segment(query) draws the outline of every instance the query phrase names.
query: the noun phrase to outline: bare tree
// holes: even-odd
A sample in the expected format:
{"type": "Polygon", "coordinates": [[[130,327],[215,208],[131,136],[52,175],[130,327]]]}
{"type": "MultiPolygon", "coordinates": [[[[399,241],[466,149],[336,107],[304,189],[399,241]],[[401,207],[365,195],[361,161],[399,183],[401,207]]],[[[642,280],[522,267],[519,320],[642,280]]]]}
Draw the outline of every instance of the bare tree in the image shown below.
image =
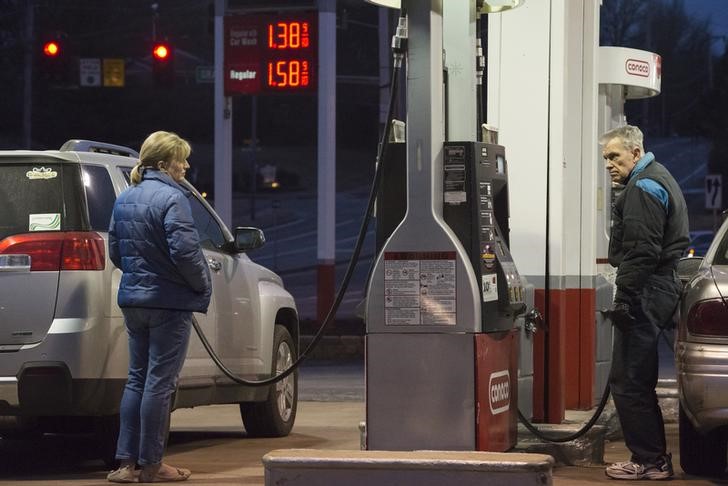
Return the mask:
{"type": "Polygon", "coordinates": [[[709,157],[708,168],[709,173],[722,175],[722,199],[725,209],[728,204],[728,191],[726,187],[728,180],[728,45],[724,53],[715,66],[714,77],[715,81],[709,97],[710,103],[706,103],[706,117],[705,130],[712,140],[713,144],[709,157]]]}
{"type": "Polygon", "coordinates": [[[701,101],[708,90],[711,70],[710,45],[711,39],[708,19],[692,17],[686,12],[684,0],[604,0],[601,11],[601,31],[602,45],[614,45],[649,50],[662,56],[662,92],[657,98],[628,103],[627,109],[630,119],[652,133],[666,135],[678,133],[695,134],[699,131],[702,108],[701,101]]]}
{"type": "Polygon", "coordinates": [[[709,88],[710,66],[710,31],[708,19],[692,17],[685,11],[684,0],[666,0],[656,3],[649,13],[650,43],[651,48],[663,57],[662,82],[662,93],[658,104],[653,102],[654,111],[659,112],[659,133],[666,135],[677,133],[694,135],[698,133],[702,111],[701,100],[709,88]]]}
{"type": "Polygon", "coordinates": [[[644,19],[650,2],[642,0],[605,0],[600,11],[601,21],[600,44],[606,46],[630,46],[642,43],[645,36],[645,32],[641,19],[644,19]]]}

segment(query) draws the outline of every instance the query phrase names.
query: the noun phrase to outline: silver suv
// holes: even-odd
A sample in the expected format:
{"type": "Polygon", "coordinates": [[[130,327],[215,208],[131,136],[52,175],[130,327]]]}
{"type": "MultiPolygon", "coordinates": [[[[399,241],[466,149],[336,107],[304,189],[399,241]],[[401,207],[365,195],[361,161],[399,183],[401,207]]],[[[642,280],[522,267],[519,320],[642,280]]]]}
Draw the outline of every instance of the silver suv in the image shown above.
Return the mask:
{"type": "MultiPolygon", "coordinates": [[[[126,331],[116,297],[121,272],[109,261],[107,247],[109,219],[116,196],[129,185],[129,175],[138,154],[130,148],[72,139],[58,151],[0,151],[0,437],[34,430],[42,432],[94,432],[103,460],[112,464],[118,429],[119,402],[126,381],[128,356],[126,331]]],[[[298,351],[299,326],[296,305],[278,275],[252,262],[245,252],[263,245],[263,232],[254,228],[236,228],[232,234],[203,197],[187,183],[194,196],[190,201],[194,219],[212,275],[213,295],[207,315],[195,314],[208,340],[229,369],[246,379],[261,379],[286,368],[294,361],[298,351]]],[[[246,387],[235,384],[216,367],[194,332],[172,407],[181,408],[212,404],[239,404],[243,423],[249,436],[287,436],[294,423],[297,404],[297,373],[270,387],[246,387]]]]}

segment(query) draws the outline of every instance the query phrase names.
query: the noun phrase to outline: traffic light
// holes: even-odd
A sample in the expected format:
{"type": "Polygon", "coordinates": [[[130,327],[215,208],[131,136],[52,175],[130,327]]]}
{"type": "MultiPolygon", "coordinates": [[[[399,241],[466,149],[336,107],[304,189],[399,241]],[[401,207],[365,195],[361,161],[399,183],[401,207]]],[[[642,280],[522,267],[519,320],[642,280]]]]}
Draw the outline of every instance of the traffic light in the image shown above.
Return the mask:
{"type": "Polygon", "coordinates": [[[155,43],[152,50],[153,77],[155,85],[162,87],[169,87],[173,86],[175,78],[174,65],[174,49],[169,43],[155,43]]]}
{"type": "Polygon", "coordinates": [[[61,53],[61,48],[59,43],[55,41],[47,41],[43,46],[43,53],[46,57],[50,58],[54,58],[58,57],[61,53]]]}
{"type": "Polygon", "coordinates": [[[41,76],[50,86],[57,87],[68,85],[70,78],[70,56],[67,47],[66,36],[60,33],[51,37],[45,38],[40,45],[40,50],[38,63],[38,67],[41,76]]]}

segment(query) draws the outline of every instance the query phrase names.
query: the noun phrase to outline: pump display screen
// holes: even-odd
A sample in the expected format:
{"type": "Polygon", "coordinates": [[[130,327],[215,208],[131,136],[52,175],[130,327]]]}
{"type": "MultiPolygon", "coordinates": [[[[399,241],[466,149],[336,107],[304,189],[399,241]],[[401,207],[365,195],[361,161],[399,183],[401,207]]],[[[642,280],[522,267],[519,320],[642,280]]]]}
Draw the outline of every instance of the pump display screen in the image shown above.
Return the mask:
{"type": "Polygon", "coordinates": [[[505,160],[503,156],[499,154],[497,155],[496,156],[496,173],[499,174],[504,174],[505,172],[505,160]]]}
{"type": "Polygon", "coordinates": [[[226,95],[243,94],[298,93],[315,94],[318,62],[318,31],[317,16],[315,12],[296,12],[285,14],[256,14],[225,17],[224,86],[226,95]]]}

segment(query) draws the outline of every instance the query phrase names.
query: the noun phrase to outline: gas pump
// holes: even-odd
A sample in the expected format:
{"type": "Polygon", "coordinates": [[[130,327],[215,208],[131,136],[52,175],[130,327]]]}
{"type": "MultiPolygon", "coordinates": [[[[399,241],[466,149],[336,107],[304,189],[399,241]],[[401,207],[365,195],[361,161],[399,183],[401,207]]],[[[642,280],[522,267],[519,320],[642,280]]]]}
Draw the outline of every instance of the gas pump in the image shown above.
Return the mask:
{"type": "Polygon", "coordinates": [[[448,124],[445,120],[442,46],[454,45],[453,36],[466,45],[465,57],[474,74],[477,62],[475,37],[476,5],[497,12],[520,4],[520,0],[481,2],[442,2],[434,0],[405,3],[408,33],[406,144],[401,144],[383,161],[385,178],[377,202],[377,246],[381,248],[367,287],[366,324],[366,445],[369,450],[509,450],[516,442],[518,353],[518,330],[514,328],[515,318],[527,308],[522,281],[508,249],[509,242],[507,165],[504,146],[476,141],[475,75],[459,80],[448,74],[448,124]],[[466,19],[468,28],[451,29],[447,42],[443,42],[443,19],[466,19]],[[453,107],[464,105],[465,110],[453,113],[453,107]],[[458,90],[457,83],[464,82],[467,89],[458,90]],[[468,127],[460,130],[454,118],[468,127]]]}
{"type": "Polygon", "coordinates": [[[444,148],[444,199],[443,216],[445,221],[453,230],[469,255],[479,284],[481,295],[482,332],[506,331],[513,328],[515,316],[523,313],[526,307],[521,279],[509,250],[508,184],[505,148],[499,145],[479,142],[446,142],[444,148]]]}

